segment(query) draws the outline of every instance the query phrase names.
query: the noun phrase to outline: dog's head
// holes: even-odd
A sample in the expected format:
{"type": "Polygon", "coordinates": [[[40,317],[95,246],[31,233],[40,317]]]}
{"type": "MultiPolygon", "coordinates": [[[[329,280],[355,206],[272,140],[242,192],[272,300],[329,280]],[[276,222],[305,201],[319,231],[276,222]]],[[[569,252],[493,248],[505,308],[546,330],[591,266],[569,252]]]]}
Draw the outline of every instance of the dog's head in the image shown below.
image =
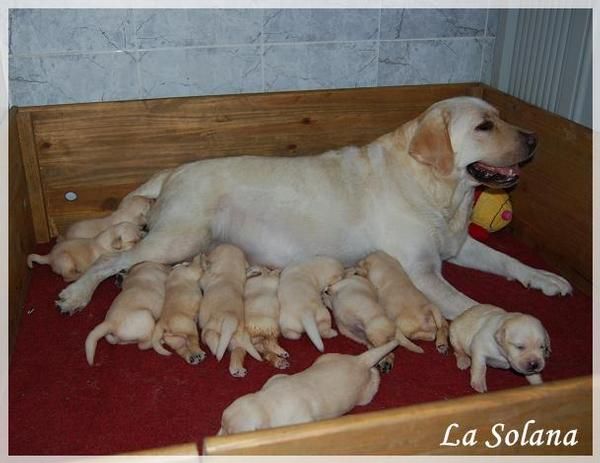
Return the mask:
{"type": "Polygon", "coordinates": [[[520,173],[519,166],[533,157],[537,142],[535,134],[509,124],[501,119],[497,110],[483,100],[472,97],[458,97],[441,101],[433,105],[418,118],[415,130],[410,140],[408,150],[410,155],[418,161],[432,167],[436,174],[442,177],[464,178],[475,185],[482,184],[494,188],[507,188],[517,183],[520,173]]]}
{"type": "Polygon", "coordinates": [[[495,339],[498,344],[507,357],[512,368],[524,375],[538,373],[545,367],[545,361],[549,356],[551,352],[549,335],[541,323],[537,318],[528,315],[518,314],[507,317],[495,334],[495,339]]]}

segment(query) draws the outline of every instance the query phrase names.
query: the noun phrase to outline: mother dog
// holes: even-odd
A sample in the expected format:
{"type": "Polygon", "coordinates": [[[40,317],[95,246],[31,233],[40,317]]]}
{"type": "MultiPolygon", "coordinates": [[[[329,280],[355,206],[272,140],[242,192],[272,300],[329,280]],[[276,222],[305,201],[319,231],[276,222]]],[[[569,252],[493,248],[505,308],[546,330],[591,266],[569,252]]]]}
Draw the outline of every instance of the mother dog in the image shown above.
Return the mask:
{"type": "Polygon", "coordinates": [[[442,260],[497,274],[541,290],[548,295],[571,293],[571,285],[560,276],[527,266],[470,238],[467,233],[475,186],[482,184],[492,187],[510,187],[518,181],[520,164],[531,158],[537,143],[535,135],[502,121],[497,110],[482,100],[470,97],[458,97],[436,103],[414,120],[362,147],[347,147],[308,157],[259,157],[245,156],[198,161],[160,172],[129,195],[144,195],[157,199],[149,215],[149,234],[131,250],[100,259],[77,281],[61,291],[57,305],[62,312],[71,313],[86,306],[100,281],[141,261],[173,263],[189,258],[207,247],[212,240],[235,243],[245,250],[251,263],[280,267],[316,255],[328,255],[350,265],[374,250],[383,250],[400,261],[416,286],[441,308],[446,318],[453,319],[476,302],[453,288],[441,275],[442,260]]]}

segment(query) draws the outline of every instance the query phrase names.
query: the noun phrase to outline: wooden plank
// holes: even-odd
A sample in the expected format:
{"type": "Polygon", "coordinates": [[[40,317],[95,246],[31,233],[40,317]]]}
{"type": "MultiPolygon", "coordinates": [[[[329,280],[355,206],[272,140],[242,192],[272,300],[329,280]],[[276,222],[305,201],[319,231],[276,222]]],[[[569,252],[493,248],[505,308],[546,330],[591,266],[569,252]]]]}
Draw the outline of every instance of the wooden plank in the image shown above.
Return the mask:
{"type": "Polygon", "coordinates": [[[179,456],[192,455],[199,456],[199,450],[195,442],[190,442],[192,443],[178,444],[169,446],[131,452],[122,455],[133,456],[179,456]]]}
{"type": "Polygon", "coordinates": [[[592,130],[488,87],[484,87],[484,98],[499,109],[503,118],[510,122],[537,132],[539,142],[538,152],[532,162],[523,168],[521,181],[511,194],[514,211],[512,229],[520,238],[541,254],[575,285],[587,295],[591,295],[592,279],[592,130]]]}
{"type": "Polygon", "coordinates": [[[17,333],[23,311],[23,306],[30,282],[30,272],[26,265],[26,256],[32,251],[35,244],[35,234],[32,219],[31,207],[19,141],[18,130],[16,120],[17,108],[11,108],[9,115],[9,241],[9,308],[8,312],[9,330],[9,359],[12,354],[17,333]]]}
{"type": "Polygon", "coordinates": [[[37,242],[46,242],[50,239],[45,203],[43,194],[42,179],[40,174],[38,154],[36,150],[33,130],[31,113],[19,110],[16,114],[16,123],[18,132],[18,136],[23,162],[23,166],[27,183],[31,208],[34,229],[37,242]]]}
{"type": "Polygon", "coordinates": [[[256,155],[309,155],[350,144],[364,144],[410,120],[436,101],[454,96],[470,94],[474,91],[471,84],[416,86],[208,97],[177,98],[110,103],[98,103],[30,108],[24,109],[32,119],[50,227],[52,236],[74,221],[104,214],[126,193],[147,179],[156,171],[198,159],[245,154],[256,155]],[[63,196],[68,191],[74,191],[80,198],[68,203],[63,196]]]}
{"type": "MultiPolygon", "coordinates": [[[[211,437],[204,439],[203,454],[208,455],[358,455],[412,455],[521,454],[590,455],[592,451],[592,376],[555,382],[535,387],[530,386],[450,400],[343,417],[337,419],[228,436],[211,437]],[[505,423],[503,438],[511,428],[521,430],[529,419],[535,420],[529,435],[536,429],[561,430],[563,435],[571,429],[576,429],[577,446],[538,446],[520,445],[508,446],[504,442],[496,448],[488,448],[485,443],[496,444],[497,440],[490,430],[496,423],[505,423]],[[441,447],[447,427],[456,422],[464,434],[470,429],[477,429],[477,444],[473,446],[441,447]]],[[[447,441],[454,441],[458,433],[453,429],[447,441]]]]}

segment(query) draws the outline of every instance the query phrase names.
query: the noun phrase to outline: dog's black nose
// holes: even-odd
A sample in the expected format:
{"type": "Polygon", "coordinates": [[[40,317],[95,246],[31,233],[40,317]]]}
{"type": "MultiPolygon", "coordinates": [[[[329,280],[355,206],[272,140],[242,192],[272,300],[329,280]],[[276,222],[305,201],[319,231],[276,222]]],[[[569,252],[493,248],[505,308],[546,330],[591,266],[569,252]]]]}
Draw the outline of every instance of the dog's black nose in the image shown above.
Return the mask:
{"type": "Polygon", "coordinates": [[[539,365],[538,361],[533,360],[528,362],[528,370],[531,371],[535,371],[538,369],[539,365]]]}
{"type": "Polygon", "coordinates": [[[524,141],[528,148],[528,153],[531,154],[534,152],[537,146],[537,137],[534,133],[520,132],[521,137],[523,137],[524,141]]]}

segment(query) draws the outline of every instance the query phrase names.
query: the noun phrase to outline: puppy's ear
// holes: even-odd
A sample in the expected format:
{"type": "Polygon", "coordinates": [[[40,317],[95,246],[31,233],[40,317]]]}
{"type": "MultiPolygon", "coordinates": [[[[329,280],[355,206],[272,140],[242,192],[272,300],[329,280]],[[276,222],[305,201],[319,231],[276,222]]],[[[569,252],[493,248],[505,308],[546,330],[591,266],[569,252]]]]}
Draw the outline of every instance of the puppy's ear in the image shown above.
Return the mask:
{"type": "Polygon", "coordinates": [[[545,331],[545,341],[544,358],[546,358],[546,359],[550,357],[552,351],[551,349],[551,345],[549,336],[546,330],[545,331]]]}
{"type": "Polygon", "coordinates": [[[111,248],[115,250],[122,250],[123,246],[123,240],[121,236],[118,236],[114,238],[111,243],[111,248]]]}
{"type": "Polygon", "coordinates": [[[502,351],[505,351],[504,346],[505,346],[506,336],[506,328],[504,324],[503,323],[499,329],[498,329],[494,335],[494,337],[497,343],[500,347],[502,351]]]}
{"type": "Polygon", "coordinates": [[[247,269],[246,274],[246,278],[248,279],[259,276],[263,274],[263,272],[260,266],[252,266],[247,269]]]}
{"type": "Polygon", "coordinates": [[[422,117],[415,133],[409,145],[408,151],[411,156],[419,162],[432,167],[440,176],[447,176],[452,172],[454,165],[454,153],[452,147],[448,129],[448,123],[449,117],[448,112],[434,109],[422,117]]]}

